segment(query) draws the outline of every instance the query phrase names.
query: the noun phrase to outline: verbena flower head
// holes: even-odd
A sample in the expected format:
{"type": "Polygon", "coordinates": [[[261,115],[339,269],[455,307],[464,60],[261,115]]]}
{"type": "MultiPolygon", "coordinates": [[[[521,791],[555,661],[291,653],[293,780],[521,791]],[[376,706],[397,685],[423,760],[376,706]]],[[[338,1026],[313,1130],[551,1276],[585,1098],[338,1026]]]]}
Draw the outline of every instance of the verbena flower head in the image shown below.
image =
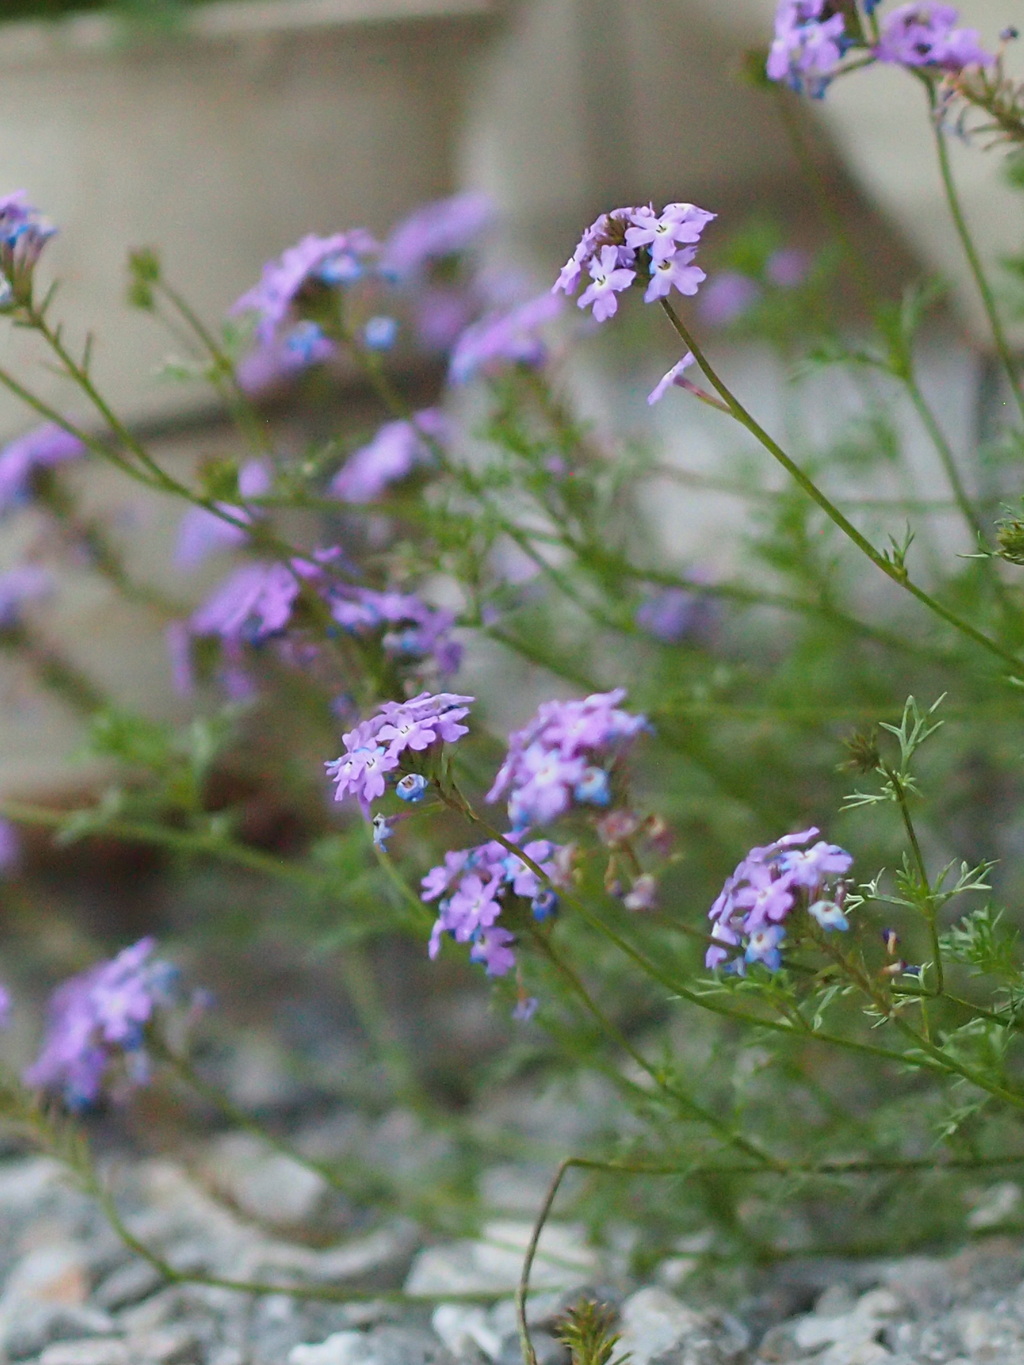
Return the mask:
{"type": "Polygon", "coordinates": [[[428,264],[463,251],[474,243],[489,225],[494,217],[494,204],[486,194],[470,191],[422,205],[394,228],[383,247],[380,262],[381,271],[399,280],[415,279],[423,274],[428,264]]]}
{"type": "Polygon", "coordinates": [[[451,432],[447,420],[439,409],[431,408],[417,411],[411,420],[396,420],[385,423],[370,442],[354,451],[328,486],[329,494],[348,502],[361,504],[377,500],[390,485],[408,476],[415,470],[436,462],[436,444],[444,445],[450,438],[451,432]]]}
{"type": "Polygon", "coordinates": [[[685,296],[695,294],[706,274],[692,263],[702,230],[716,215],[689,203],[671,203],[657,214],[652,205],[618,208],[602,216],[587,228],[551,290],[574,294],[582,280],[588,282],[578,301],[579,308],[592,307],[594,319],[601,322],[616,314],[619,294],[638,282],[645,285],[645,303],[667,296],[674,289],[685,296]]]}
{"type": "Polygon", "coordinates": [[[24,503],[31,495],[33,477],[36,471],[50,468],[82,456],[86,449],[82,441],[54,423],[46,423],[10,442],[0,450],[0,516],[24,503]]]}
{"type": "Polygon", "coordinates": [[[648,405],[653,405],[661,399],[671,386],[675,386],[683,388],[691,387],[690,383],[685,377],[685,370],[694,363],[695,358],[689,350],[682,358],[664,374],[647,398],[648,405]]]}
{"type": "Polygon", "coordinates": [[[340,800],[349,795],[355,796],[366,810],[385,793],[389,773],[399,769],[404,752],[421,753],[433,744],[455,742],[469,731],[461,722],[475,698],[451,693],[432,694],[424,692],[406,702],[385,702],[377,714],[359,724],[341,737],[346,751],[339,757],[324,764],[335,785],[335,799],[340,800]]]}
{"type": "Polygon", "coordinates": [[[714,604],[709,598],[681,587],[666,587],[653,591],[637,609],[634,619],[638,627],[664,644],[676,644],[686,639],[701,640],[711,633],[715,617],[714,604]]]}
{"type": "Polygon", "coordinates": [[[956,27],[959,15],[955,7],[930,0],[902,5],[884,19],[879,42],[873,51],[879,61],[915,67],[936,67],[949,72],[957,72],[967,65],[988,65],[994,62],[994,56],[980,47],[977,30],[956,27]]]}
{"type": "Polygon", "coordinates": [[[494,802],[507,792],[509,816],[515,830],[550,822],[568,811],[582,785],[585,800],[601,789],[594,772],[605,772],[604,763],[615,759],[638,734],[649,727],[645,717],[626,712],[617,705],[625,698],[624,688],[578,700],[544,702],[531,723],[511,735],[508,754],[486,799],[494,802]]]}
{"type": "Polygon", "coordinates": [[[96,1102],[115,1064],[120,1062],[123,1079],[133,1086],[146,1082],[149,1066],[145,1046],[145,1030],[159,1008],[175,1002],[176,970],[165,962],[150,960],[156,942],[147,936],[109,960],[99,964],[61,984],[50,999],[48,1031],[40,1055],[25,1073],[25,1083],[34,1088],[59,1092],[70,1109],[82,1109],[96,1102]]]}
{"type": "Polygon", "coordinates": [[[25,564],[0,574],[0,629],[12,629],[20,623],[23,606],[28,602],[45,597],[52,593],[54,584],[51,575],[39,565],[25,564]]]}
{"type": "Polygon", "coordinates": [[[41,217],[36,209],[27,202],[27,194],[23,189],[0,198],[0,309],[30,303],[32,296],[32,278],[35,266],[45,245],[56,232],[56,228],[41,217]]]}
{"type": "Polygon", "coordinates": [[[309,234],[283,252],[281,257],[266,264],[259,283],[240,297],[230,311],[234,314],[249,312],[256,314],[256,336],[264,344],[271,343],[293,311],[304,290],[315,292],[327,288],[342,286],[359,278],[378,249],[376,240],[364,228],[325,237],[309,234]]]}
{"type": "MultiPolygon", "coordinates": [[[[470,946],[471,959],[482,963],[489,976],[503,976],[515,966],[514,933],[497,922],[502,912],[516,898],[529,904],[522,907],[539,920],[555,912],[556,899],[536,873],[495,839],[475,847],[446,854],[443,864],[431,869],[421,881],[423,901],[439,900],[437,919],[433,927],[428,950],[431,958],[436,958],[445,935],[470,946]],[[541,913],[535,913],[538,902],[542,905],[541,913]]],[[[559,847],[544,839],[523,844],[523,853],[554,881],[559,877],[559,847]]]]}
{"type": "Polygon", "coordinates": [[[805,93],[814,98],[822,97],[841,59],[846,46],[845,19],[841,13],[833,13],[826,0],[780,0],[776,13],[774,38],[769,53],[766,69],[769,79],[783,81],[799,93],[805,93]]]}
{"type": "Polygon", "coordinates": [[[450,636],[456,620],[453,612],[431,607],[415,594],[392,591],[380,591],[354,586],[337,586],[330,594],[330,609],[334,620],[348,632],[358,635],[379,634],[385,654],[397,661],[407,663],[433,662],[439,675],[449,676],[457,671],[462,657],[462,647],[450,636]]]}
{"type": "Polygon", "coordinates": [[[552,321],[562,311],[563,301],[547,292],[510,309],[491,312],[461,333],[452,352],[449,369],[449,379],[456,384],[463,384],[480,373],[491,375],[509,363],[539,368],[547,360],[547,348],[538,333],[541,328],[552,321]]]}
{"type": "Polygon", "coordinates": [[[853,864],[851,855],[839,847],[817,839],[818,829],[814,827],[783,837],[768,846],[753,848],[729,876],[710,911],[712,944],[706,952],[705,963],[709,969],[726,963],[741,973],[747,963],[758,961],[775,971],[781,963],[780,945],[785,933],[782,924],[800,902],[825,930],[849,928],[833,889],[853,864]]]}
{"type": "Polygon", "coordinates": [[[198,635],[216,635],[228,642],[256,644],[283,630],[287,624],[300,589],[299,578],[292,568],[282,563],[253,562],[236,568],[193,614],[189,623],[191,633],[198,635]]]}

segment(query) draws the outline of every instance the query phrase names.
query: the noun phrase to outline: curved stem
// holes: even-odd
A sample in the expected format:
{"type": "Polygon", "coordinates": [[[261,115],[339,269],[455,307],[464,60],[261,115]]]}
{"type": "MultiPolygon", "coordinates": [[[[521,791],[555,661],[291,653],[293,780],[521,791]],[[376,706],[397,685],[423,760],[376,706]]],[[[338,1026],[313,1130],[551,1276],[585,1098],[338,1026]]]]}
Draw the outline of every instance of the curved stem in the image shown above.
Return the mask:
{"type": "Polygon", "coordinates": [[[675,331],[694,356],[709,381],[727,404],[733,417],[775,458],[805,492],[843,533],[887,577],[913,596],[931,611],[965,636],[1019,672],[1024,661],[947,608],[911,580],[905,568],[882,555],[743,406],[711,366],[703,351],[667,301],[662,299],[661,304],[675,331]]]}

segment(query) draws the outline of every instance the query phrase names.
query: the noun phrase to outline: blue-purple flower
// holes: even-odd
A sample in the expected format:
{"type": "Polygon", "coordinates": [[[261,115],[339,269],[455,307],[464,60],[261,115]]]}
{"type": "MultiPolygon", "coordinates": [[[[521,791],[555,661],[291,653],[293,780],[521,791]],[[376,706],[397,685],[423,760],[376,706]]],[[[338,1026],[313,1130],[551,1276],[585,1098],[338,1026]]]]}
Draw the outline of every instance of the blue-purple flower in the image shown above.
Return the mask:
{"type": "Polygon", "coordinates": [[[44,247],[58,229],[41,217],[37,210],[28,203],[26,191],[20,190],[0,198],[0,309],[31,303],[33,271],[44,247]]]}
{"type": "Polygon", "coordinates": [[[120,952],[117,956],[69,979],[56,989],[50,1001],[48,1030],[41,1053],[25,1074],[25,1083],[34,1088],[59,1092],[70,1109],[82,1109],[96,1102],[115,1065],[120,1063],[121,1079],[131,1085],[143,1084],[149,1077],[149,1061],[145,1046],[145,1033],[158,1009],[176,1003],[177,970],[165,962],[150,960],[156,941],[148,936],[120,952]]]}
{"type": "Polygon", "coordinates": [[[844,14],[831,11],[826,0],[781,0],[776,13],[774,37],[768,57],[766,71],[770,79],[785,82],[798,92],[820,99],[835,73],[847,45],[844,14]]]}
{"type": "Polygon", "coordinates": [[[879,61],[914,67],[934,67],[949,72],[957,72],[967,65],[990,65],[995,57],[980,47],[977,30],[956,27],[959,15],[955,7],[929,0],[923,2],[904,4],[886,17],[874,54],[879,61]]]}
{"type": "Polygon", "coordinates": [[[436,448],[450,440],[450,427],[442,412],[437,407],[417,411],[410,420],[401,419],[390,421],[381,426],[372,440],[352,453],[327,488],[331,495],[347,502],[361,504],[376,501],[390,485],[407,477],[416,470],[436,462],[436,448]]]}
{"type": "Polygon", "coordinates": [[[403,282],[421,277],[429,264],[465,250],[475,242],[490,224],[494,216],[494,205],[489,197],[479,192],[470,191],[421,205],[393,229],[381,251],[380,270],[403,282]]]}
{"type": "Polygon", "coordinates": [[[38,470],[51,468],[82,456],[86,449],[82,441],[55,423],[46,423],[11,441],[0,452],[0,515],[24,503],[31,494],[33,477],[38,470]]]}
{"type": "Polygon", "coordinates": [[[469,731],[461,722],[475,698],[451,693],[432,694],[424,692],[406,702],[384,702],[379,712],[341,736],[346,750],[340,757],[325,764],[328,774],[335,783],[335,799],[340,800],[349,795],[355,796],[366,809],[385,792],[389,773],[398,769],[406,751],[421,753],[435,744],[455,742],[469,731]]]}
{"type": "MultiPolygon", "coordinates": [[[[497,922],[510,897],[518,897],[530,903],[530,913],[539,920],[549,917],[557,907],[557,896],[523,860],[512,854],[496,839],[472,848],[446,853],[443,864],[431,869],[422,880],[422,900],[439,900],[437,917],[430,937],[429,956],[435,958],[446,934],[458,942],[469,944],[471,960],[482,962],[489,976],[503,976],[515,965],[514,934],[497,922]]],[[[523,853],[554,881],[560,876],[557,858],[561,848],[544,839],[523,844],[523,853]]]]}
{"type": "Polygon", "coordinates": [[[279,258],[266,264],[259,282],[236,301],[231,310],[232,314],[253,313],[256,319],[256,337],[265,345],[272,343],[284,325],[293,315],[296,304],[305,289],[340,287],[359,278],[379,248],[377,242],[365,229],[357,229],[324,237],[309,234],[283,252],[279,258]]]}
{"type": "Polygon", "coordinates": [[[509,363],[538,367],[547,359],[547,348],[538,334],[540,329],[552,321],[562,311],[563,301],[548,292],[509,309],[490,312],[461,333],[452,352],[449,368],[449,379],[456,384],[465,383],[479,373],[490,375],[509,363]]]}
{"type": "Polygon", "coordinates": [[[583,800],[605,805],[610,799],[606,763],[616,758],[640,732],[650,727],[645,717],[626,712],[617,705],[625,696],[624,688],[578,700],[543,703],[532,722],[510,736],[509,752],[486,799],[493,802],[507,792],[509,817],[515,830],[548,823],[566,812],[582,790],[583,800]]]}
{"type": "Polygon", "coordinates": [[[775,971],[781,963],[780,946],[785,935],[783,923],[801,902],[821,927],[827,930],[846,930],[849,924],[841,909],[842,892],[840,879],[849,871],[853,860],[848,852],[823,840],[812,842],[819,832],[815,827],[783,837],[768,846],[753,848],[729,876],[709,913],[712,942],[706,953],[705,964],[709,969],[725,964],[742,974],[747,963],[758,961],[775,971]]]}

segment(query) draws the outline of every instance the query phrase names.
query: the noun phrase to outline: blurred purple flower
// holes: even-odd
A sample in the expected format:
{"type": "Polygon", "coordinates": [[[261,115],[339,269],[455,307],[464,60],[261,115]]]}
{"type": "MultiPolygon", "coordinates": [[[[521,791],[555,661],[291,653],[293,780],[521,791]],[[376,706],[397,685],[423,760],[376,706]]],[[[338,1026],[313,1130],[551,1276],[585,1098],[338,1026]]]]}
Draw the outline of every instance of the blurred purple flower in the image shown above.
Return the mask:
{"type": "Polygon", "coordinates": [[[144,1031],[158,1008],[173,1003],[177,971],[167,963],[148,960],[156,944],[149,936],[128,947],[111,960],[99,964],[61,984],[50,999],[48,1031],[39,1057],[25,1073],[25,1083],[35,1089],[59,1090],[69,1108],[82,1109],[97,1101],[109,1070],[117,1059],[125,1061],[125,1074],[130,1083],[141,1084],[148,1078],[148,1061],[144,1046],[144,1031]]]}
{"type": "Polygon", "coordinates": [[[393,229],[383,247],[380,258],[380,271],[402,281],[415,278],[423,273],[428,263],[464,250],[480,237],[494,218],[494,204],[487,195],[470,191],[425,204],[416,209],[393,229]]]}
{"type": "Polygon", "coordinates": [[[26,302],[30,299],[32,272],[46,243],[56,234],[57,229],[41,217],[36,209],[27,202],[27,191],[19,190],[0,198],[0,280],[3,286],[0,290],[0,307],[15,302],[26,302]]]}
{"type": "Polygon", "coordinates": [[[776,13],[774,37],[765,69],[769,78],[776,81],[784,81],[798,93],[805,93],[814,98],[822,97],[842,57],[846,44],[844,15],[826,10],[826,0],[780,0],[776,13]]]}
{"type": "Polygon", "coordinates": [[[757,282],[748,276],[737,271],[726,270],[715,273],[701,293],[698,305],[699,316],[703,322],[715,326],[727,325],[745,314],[760,298],[762,291],[757,282]]]}
{"type": "Polygon", "coordinates": [[[505,364],[515,363],[536,366],[543,365],[547,355],[547,348],[537,334],[538,329],[550,322],[563,310],[563,300],[547,292],[511,309],[491,313],[469,327],[459,336],[451,357],[448,377],[455,384],[465,383],[478,373],[492,374],[505,364]]]}
{"type": "Polygon", "coordinates": [[[810,264],[807,253],[798,248],[781,248],[770,255],[765,264],[765,276],[769,283],[781,288],[794,288],[803,283],[807,276],[810,264]]]}
{"type": "Polygon", "coordinates": [[[635,619],[637,626],[665,644],[675,644],[687,638],[699,638],[707,635],[714,619],[714,605],[707,597],[680,587],[666,587],[654,591],[637,609],[635,619]]]}
{"type": "Polygon", "coordinates": [[[893,11],[884,21],[879,42],[874,50],[878,61],[916,67],[931,66],[955,73],[970,64],[990,65],[996,58],[979,46],[977,30],[955,28],[959,15],[955,7],[930,0],[922,2],[906,4],[893,11]]]}
{"type": "Polygon", "coordinates": [[[36,469],[50,468],[81,456],[85,453],[86,447],[80,440],[55,423],[46,423],[7,444],[0,452],[0,515],[27,500],[30,494],[32,476],[36,469]]]}
{"type": "Polygon", "coordinates": [[[299,578],[293,568],[280,563],[253,562],[236,568],[193,614],[189,622],[191,633],[198,635],[218,635],[227,641],[256,643],[281,630],[286,626],[299,590],[299,578]]]}
{"type": "Polygon", "coordinates": [[[442,412],[437,407],[418,411],[411,420],[396,420],[384,424],[369,443],[353,452],[328,486],[331,495],[352,503],[369,503],[380,497],[389,485],[409,475],[416,468],[434,462],[435,453],[431,443],[445,443],[450,437],[450,427],[442,412]]]}
{"type": "Polygon", "coordinates": [[[231,308],[232,315],[251,311],[257,316],[256,336],[264,345],[272,342],[304,289],[309,286],[329,287],[345,283],[361,275],[365,260],[379,250],[376,241],[364,228],[322,237],[310,233],[265,266],[259,283],[240,297],[231,308]]]}

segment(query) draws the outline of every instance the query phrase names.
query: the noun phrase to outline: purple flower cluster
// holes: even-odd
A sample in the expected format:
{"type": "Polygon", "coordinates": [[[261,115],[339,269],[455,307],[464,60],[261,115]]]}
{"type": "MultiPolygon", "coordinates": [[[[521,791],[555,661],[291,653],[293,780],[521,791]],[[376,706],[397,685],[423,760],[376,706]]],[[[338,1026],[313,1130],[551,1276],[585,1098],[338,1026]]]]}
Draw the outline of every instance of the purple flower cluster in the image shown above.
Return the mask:
{"type": "Polygon", "coordinates": [[[769,79],[786,82],[792,89],[818,99],[822,97],[848,44],[843,13],[832,13],[827,0],[781,0],[776,13],[774,38],[769,53],[766,69],[769,79]]]}
{"type": "Polygon", "coordinates": [[[491,374],[510,363],[538,367],[547,359],[547,347],[538,335],[539,329],[557,317],[563,306],[563,300],[546,293],[511,308],[490,312],[461,333],[452,352],[449,368],[449,379],[456,384],[466,383],[479,373],[491,374]]]}
{"type": "Polygon", "coordinates": [[[752,849],[731,874],[709,912],[712,944],[707,950],[705,964],[710,969],[725,963],[742,975],[748,963],[759,962],[776,971],[781,964],[780,946],[785,936],[783,922],[802,896],[806,901],[809,914],[825,929],[848,929],[848,923],[841,907],[842,890],[835,888],[834,879],[843,876],[853,864],[851,855],[837,846],[820,840],[811,844],[820,831],[815,827],[783,837],[767,846],[752,849]]]}
{"type": "Polygon", "coordinates": [[[217,635],[230,644],[256,644],[283,630],[287,624],[300,589],[300,574],[291,566],[278,562],[253,561],[232,571],[190,618],[189,629],[194,635],[217,635]]]}
{"type": "Polygon", "coordinates": [[[251,312],[256,316],[256,337],[267,347],[277,340],[283,324],[291,318],[294,308],[304,293],[314,294],[326,288],[348,284],[360,278],[365,271],[367,262],[379,249],[378,244],[368,231],[359,228],[322,238],[311,233],[284,251],[279,259],[266,263],[259,283],[240,297],[232,307],[232,314],[251,312]]]}
{"type": "Polygon", "coordinates": [[[356,796],[365,810],[386,791],[387,774],[399,768],[406,750],[421,753],[437,742],[453,743],[469,731],[467,727],[459,723],[468,713],[469,706],[476,698],[447,693],[433,695],[425,692],[405,702],[385,702],[378,713],[342,736],[346,752],[325,765],[329,776],[336,784],[335,799],[340,800],[349,795],[356,796]]]}
{"type": "Polygon", "coordinates": [[[429,264],[464,251],[486,230],[494,217],[494,205],[487,195],[470,191],[422,205],[394,228],[381,251],[380,270],[398,280],[417,279],[423,275],[429,264]]]}
{"type": "Polygon", "coordinates": [[[149,961],[156,942],[148,936],[120,952],[117,956],[67,980],[54,993],[50,1001],[48,1031],[39,1057],[25,1072],[25,1083],[34,1088],[59,1091],[69,1108],[82,1109],[97,1101],[113,1064],[121,1061],[125,1079],[131,1084],[142,1084],[148,1079],[149,1063],[145,1048],[145,1030],[158,1008],[174,1004],[177,970],[163,961],[149,961]]]}
{"type": "MultiPolygon", "coordinates": [[[[529,904],[529,911],[538,922],[551,916],[557,908],[557,896],[524,862],[495,840],[472,848],[446,853],[443,864],[435,867],[422,879],[422,899],[428,902],[439,898],[438,915],[430,937],[429,956],[435,959],[446,933],[459,942],[470,943],[470,959],[484,964],[488,976],[503,976],[515,966],[514,933],[496,922],[511,897],[518,897],[529,904]]],[[[536,840],[523,845],[523,851],[552,881],[559,876],[558,856],[563,850],[548,841],[536,840]]]]}
{"type": "Polygon", "coordinates": [[[916,67],[936,67],[949,72],[957,72],[967,65],[989,65],[996,59],[980,47],[977,30],[955,27],[960,16],[954,7],[931,0],[903,5],[887,17],[881,32],[880,40],[874,51],[878,61],[916,67]]]}
{"type": "Polygon", "coordinates": [[[0,308],[30,302],[32,273],[43,249],[57,229],[40,217],[37,210],[28,203],[26,191],[20,190],[0,198],[0,308]]]}
{"type": "Polygon", "coordinates": [[[440,674],[446,676],[456,672],[462,659],[462,647],[449,637],[455,622],[454,612],[430,607],[415,594],[392,591],[379,592],[368,588],[340,586],[331,593],[330,606],[333,619],[346,630],[361,635],[383,630],[381,643],[386,654],[398,660],[420,660],[432,657],[440,674]]]}
{"type": "Polygon", "coordinates": [[[37,470],[50,468],[83,455],[86,449],[82,441],[54,423],[47,423],[10,442],[0,450],[0,516],[24,503],[31,494],[33,477],[37,470]]]}
{"type": "Polygon", "coordinates": [[[645,302],[650,303],[667,296],[673,288],[683,295],[695,294],[706,273],[692,263],[702,231],[716,215],[689,203],[670,203],[658,214],[651,205],[618,208],[602,216],[587,228],[551,290],[573,294],[585,274],[590,279],[577,304],[581,308],[592,306],[594,319],[601,322],[616,314],[619,294],[639,280],[646,281],[645,302]]]}
{"type": "Polygon", "coordinates": [[[638,733],[649,727],[645,717],[628,713],[618,706],[625,696],[624,688],[593,695],[581,700],[553,701],[542,704],[532,722],[510,736],[510,748],[486,800],[494,802],[508,792],[508,813],[514,831],[553,821],[566,812],[574,802],[602,807],[611,803],[612,793],[608,765],[638,733]]]}
{"type": "MultiPolygon", "coordinates": [[[[774,38],[767,61],[767,75],[815,98],[821,98],[847,50],[864,44],[846,29],[844,16],[827,0],[780,0],[776,13],[774,38]]],[[[968,65],[989,65],[996,59],[979,45],[977,30],[956,27],[960,15],[954,7],[934,0],[915,0],[898,8],[884,21],[878,43],[869,49],[870,57],[880,62],[913,67],[932,67],[948,72],[958,72],[968,65]]],[[[864,0],[869,17],[877,7],[876,0],[864,0]]]]}
{"type": "Polygon", "coordinates": [[[447,420],[438,408],[417,411],[410,420],[396,420],[384,424],[369,443],[354,451],[327,487],[330,494],[347,502],[361,504],[375,501],[384,493],[388,486],[408,476],[417,468],[432,463],[435,456],[431,443],[445,443],[451,436],[447,420]]]}

